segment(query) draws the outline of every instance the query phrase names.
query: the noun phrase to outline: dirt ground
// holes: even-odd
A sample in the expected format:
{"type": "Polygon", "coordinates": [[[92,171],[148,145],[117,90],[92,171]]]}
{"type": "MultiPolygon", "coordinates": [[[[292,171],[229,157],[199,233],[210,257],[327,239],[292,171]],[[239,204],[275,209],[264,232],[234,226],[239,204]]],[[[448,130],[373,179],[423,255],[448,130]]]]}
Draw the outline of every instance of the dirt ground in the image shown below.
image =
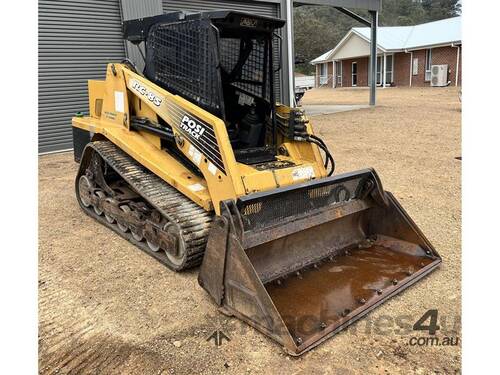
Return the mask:
{"type": "MultiPolygon", "coordinates": [[[[444,258],[441,268],[389,301],[349,328],[299,358],[288,357],[274,342],[235,319],[221,315],[197,282],[197,269],[179,274],[173,273],[120,237],[82,213],[74,197],[73,182],[77,167],[70,153],[42,156],[39,160],[39,368],[41,373],[213,374],[217,373],[252,374],[329,374],[460,373],[461,346],[411,345],[411,337],[428,338],[428,332],[411,330],[411,326],[429,309],[437,309],[440,328],[435,336],[441,340],[446,337],[460,338],[461,284],[461,160],[461,109],[456,88],[434,89],[392,89],[378,90],[378,107],[311,118],[317,132],[330,147],[336,161],[338,173],[372,166],[377,170],[386,189],[394,194],[444,258]],[[216,329],[221,329],[231,340],[218,347],[206,339],[216,329]]],[[[363,104],[369,99],[367,90],[344,90],[318,89],[306,93],[303,104],[363,104]]]]}

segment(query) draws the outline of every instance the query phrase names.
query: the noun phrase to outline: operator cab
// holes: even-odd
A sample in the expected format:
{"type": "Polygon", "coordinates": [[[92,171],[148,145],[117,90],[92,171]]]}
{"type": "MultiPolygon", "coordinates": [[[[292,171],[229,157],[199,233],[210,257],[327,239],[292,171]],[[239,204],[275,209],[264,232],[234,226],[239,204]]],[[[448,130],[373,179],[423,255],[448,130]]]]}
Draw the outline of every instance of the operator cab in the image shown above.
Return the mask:
{"type": "Polygon", "coordinates": [[[247,164],[256,164],[276,160],[276,149],[275,82],[279,64],[275,64],[273,57],[277,51],[277,37],[274,31],[284,25],[284,20],[230,11],[217,11],[189,14],[177,12],[142,19],[138,26],[130,21],[124,23],[125,38],[134,43],[146,42],[146,50],[144,75],[150,80],[171,92],[185,98],[224,120],[232,147],[237,161],[247,164]]]}

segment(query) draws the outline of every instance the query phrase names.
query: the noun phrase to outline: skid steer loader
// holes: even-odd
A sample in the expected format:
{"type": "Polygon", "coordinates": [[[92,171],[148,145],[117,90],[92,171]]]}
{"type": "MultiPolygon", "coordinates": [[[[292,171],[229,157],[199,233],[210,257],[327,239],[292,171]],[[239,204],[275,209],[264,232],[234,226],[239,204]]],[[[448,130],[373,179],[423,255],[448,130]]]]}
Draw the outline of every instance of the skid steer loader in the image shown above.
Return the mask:
{"type": "Polygon", "coordinates": [[[371,169],[333,176],[334,161],[323,141],[315,135],[303,111],[276,103],[280,41],[276,31],[284,25],[283,20],[230,11],[190,14],[179,12],[124,22],[124,38],[135,44],[145,43],[145,69],[141,74],[130,61],[108,64],[105,81],[89,80],[89,117],[79,113],[72,119],[75,158],[80,164],[75,184],[77,199],[83,211],[177,272],[201,264],[199,283],[210,295],[223,313],[236,316],[280,343],[290,354],[300,355],[355,321],[384,301],[417,281],[437,267],[441,260],[436,251],[392,195],[384,191],[376,172],[371,169]]]}

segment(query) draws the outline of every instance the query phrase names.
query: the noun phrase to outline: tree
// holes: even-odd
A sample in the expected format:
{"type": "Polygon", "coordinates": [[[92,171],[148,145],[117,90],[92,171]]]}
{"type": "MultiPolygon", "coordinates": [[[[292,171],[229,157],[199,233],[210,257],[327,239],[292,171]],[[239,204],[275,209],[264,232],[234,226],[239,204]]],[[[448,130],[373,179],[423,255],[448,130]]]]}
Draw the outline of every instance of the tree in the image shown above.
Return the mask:
{"type": "Polygon", "coordinates": [[[381,26],[404,26],[413,25],[425,22],[427,19],[426,14],[420,2],[412,0],[385,0],[383,3],[383,8],[379,16],[379,22],[381,26]]]}
{"type": "Polygon", "coordinates": [[[295,55],[300,59],[305,60],[305,63],[296,66],[296,71],[307,74],[313,74],[314,68],[309,62],[320,55],[335,47],[350,28],[357,25],[356,21],[344,15],[331,7],[300,7],[295,9],[294,18],[294,39],[295,55]]]}
{"type": "Polygon", "coordinates": [[[461,14],[461,4],[460,0],[422,0],[422,6],[426,13],[429,21],[439,20],[441,19],[453,17],[461,14]]]}

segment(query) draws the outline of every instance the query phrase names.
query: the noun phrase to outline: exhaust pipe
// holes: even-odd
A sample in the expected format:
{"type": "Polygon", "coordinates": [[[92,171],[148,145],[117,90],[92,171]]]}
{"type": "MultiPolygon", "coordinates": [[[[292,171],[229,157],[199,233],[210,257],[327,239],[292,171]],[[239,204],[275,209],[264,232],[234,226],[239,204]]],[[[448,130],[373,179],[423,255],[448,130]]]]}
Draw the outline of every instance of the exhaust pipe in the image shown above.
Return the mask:
{"type": "Polygon", "coordinates": [[[373,169],[369,169],[241,197],[236,201],[221,202],[221,214],[213,223],[198,281],[225,314],[234,315],[280,343],[290,355],[301,355],[359,319],[381,303],[419,280],[437,267],[442,259],[391,193],[384,192],[377,174],[373,169]]]}

